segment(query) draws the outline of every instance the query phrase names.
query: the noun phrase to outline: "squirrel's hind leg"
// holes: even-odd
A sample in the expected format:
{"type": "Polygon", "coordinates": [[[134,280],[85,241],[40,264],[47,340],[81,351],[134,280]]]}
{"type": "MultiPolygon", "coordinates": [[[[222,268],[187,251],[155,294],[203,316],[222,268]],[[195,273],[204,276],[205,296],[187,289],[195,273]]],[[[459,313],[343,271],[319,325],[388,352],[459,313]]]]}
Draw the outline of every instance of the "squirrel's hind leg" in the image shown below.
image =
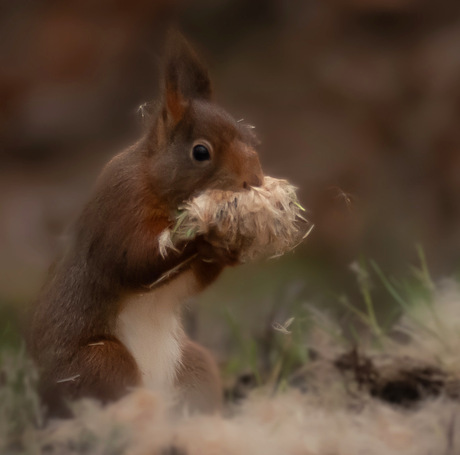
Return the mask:
{"type": "Polygon", "coordinates": [[[90,342],[78,348],[72,355],[69,361],[62,361],[53,368],[48,368],[41,378],[41,395],[50,415],[67,416],[72,415],[67,406],[67,402],[80,398],[87,397],[94,398],[103,403],[114,401],[126,394],[130,389],[139,385],[141,376],[134,359],[121,342],[114,337],[105,337],[90,342]]]}
{"type": "Polygon", "coordinates": [[[177,377],[177,385],[180,392],[181,404],[185,405],[190,411],[194,411],[210,413],[221,410],[222,406],[222,388],[221,381],[217,365],[210,353],[203,347],[188,339],[183,348],[181,364],[177,377]]]}

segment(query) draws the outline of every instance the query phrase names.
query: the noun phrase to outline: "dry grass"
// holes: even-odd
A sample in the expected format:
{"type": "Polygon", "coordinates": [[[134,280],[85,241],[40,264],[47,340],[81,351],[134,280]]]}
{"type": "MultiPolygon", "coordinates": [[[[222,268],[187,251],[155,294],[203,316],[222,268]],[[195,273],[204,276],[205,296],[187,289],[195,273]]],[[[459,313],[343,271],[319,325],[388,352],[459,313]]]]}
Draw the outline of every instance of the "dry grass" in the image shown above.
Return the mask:
{"type": "Polygon", "coordinates": [[[240,260],[244,262],[263,257],[281,255],[297,246],[308,234],[312,227],[302,215],[304,210],[298,202],[294,187],[286,181],[265,176],[263,186],[253,187],[249,191],[236,192],[213,190],[206,191],[183,205],[179,210],[174,227],[163,232],[160,238],[160,250],[163,256],[167,255],[169,250],[174,248],[180,243],[202,235],[213,245],[231,251],[238,251],[240,260]]]}

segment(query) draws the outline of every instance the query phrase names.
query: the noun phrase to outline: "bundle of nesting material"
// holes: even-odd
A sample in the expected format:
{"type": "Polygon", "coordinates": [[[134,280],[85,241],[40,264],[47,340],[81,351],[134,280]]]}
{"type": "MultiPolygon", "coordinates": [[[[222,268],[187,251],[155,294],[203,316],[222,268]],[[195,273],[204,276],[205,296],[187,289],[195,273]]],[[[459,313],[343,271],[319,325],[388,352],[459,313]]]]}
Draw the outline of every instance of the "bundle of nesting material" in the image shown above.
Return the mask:
{"type": "Polygon", "coordinates": [[[178,245],[191,240],[198,236],[203,236],[208,242],[217,247],[238,252],[240,261],[245,262],[262,257],[279,256],[296,247],[310,232],[313,226],[301,215],[304,210],[297,200],[295,188],[285,180],[265,177],[262,186],[239,192],[216,190],[209,190],[186,202],[179,208],[174,228],[166,229],[161,235],[159,241],[160,252],[164,256],[178,245]]]}

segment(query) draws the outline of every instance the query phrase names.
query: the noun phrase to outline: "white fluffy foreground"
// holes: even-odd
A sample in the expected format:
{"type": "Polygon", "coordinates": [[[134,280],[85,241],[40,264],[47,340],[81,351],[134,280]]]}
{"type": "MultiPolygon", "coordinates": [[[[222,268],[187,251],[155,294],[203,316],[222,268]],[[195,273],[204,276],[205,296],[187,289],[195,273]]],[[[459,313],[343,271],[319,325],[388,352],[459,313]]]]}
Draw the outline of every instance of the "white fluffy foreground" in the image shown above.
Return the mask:
{"type": "MultiPolygon", "coordinates": [[[[396,454],[460,454],[460,406],[456,399],[441,396],[426,400],[410,408],[392,406],[369,396],[358,388],[347,384],[330,361],[342,348],[326,335],[318,333],[312,335],[311,346],[323,354],[322,361],[313,363],[306,376],[307,391],[303,393],[294,388],[273,395],[269,390],[257,390],[239,406],[227,411],[225,416],[185,416],[171,420],[166,405],[159,397],[145,390],[137,390],[118,403],[104,409],[91,402],[80,402],[77,407],[77,417],[71,421],[55,422],[47,429],[34,433],[33,438],[40,447],[48,446],[47,453],[58,454],[77,453],[100,454],[162,455],[255,454],[319,455],[396,454]]],[[[435,306],[416,305],[413,313],[407,315],[399,328],[410,335],[411,340],[398,343],[388,339],[383,340],[387,354],[379,354],[382,360],[397,356],[423,362],[442,369],[452,382],[460,378],[460,292],[451,285],[438,292],[435,306]]],[[[366,352],[373,357],[376,352],[366,352]]]]}
{"type": "Polygon", "coordinates": [[[401,411],[371,400],[358,409],[348,408],[343,404],[319,403],[316,398],[293,391],[274,397],[254,397],[244,404],[235,416],[225,418],[221,416],[196,416],[171,422],[166,419],[163,403],[148,392],[139,390],[119,403],[102,411],[89,404],[82,405],[76,421],[61,424],[48,436],[56,447],[55,454],[75,453],[69,448],[77,446],[76,440],[86,433],[96,435],[91,451],[85,452],[93,454],[120,453],[141,455],[154,454],[185,454],[196,455],[219,454],[290,454],[294,455],[307,454],[374,454],[451,454],[460,453],[460,424],[458,404],[441,400],[428,402],[415,411],[401,411]]]}

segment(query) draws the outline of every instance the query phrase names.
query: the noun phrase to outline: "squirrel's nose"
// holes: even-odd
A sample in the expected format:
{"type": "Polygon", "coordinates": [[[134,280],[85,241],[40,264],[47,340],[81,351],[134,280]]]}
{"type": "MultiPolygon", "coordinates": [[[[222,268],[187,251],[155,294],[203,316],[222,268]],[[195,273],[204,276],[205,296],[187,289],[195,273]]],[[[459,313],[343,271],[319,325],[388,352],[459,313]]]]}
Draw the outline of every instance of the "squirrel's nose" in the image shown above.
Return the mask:
{"type": "Polygon", "coordinates": [[[247,179],[243,182],[243,186],[245,189],[249,189],[251,187],[258,187],[262,185],[263,181],[263,176],[261,172],[260,173],[254,174],[253,174],[247,179]]]}
{"type": "Polygon", "coordinates": [[[263,183],[264,177],[258,155],[254,150],[251,150],[246,163],[247,167],[247,173],[243,181],[243,187],[248,190],[251,187],[260,187],[263,183]]]}

